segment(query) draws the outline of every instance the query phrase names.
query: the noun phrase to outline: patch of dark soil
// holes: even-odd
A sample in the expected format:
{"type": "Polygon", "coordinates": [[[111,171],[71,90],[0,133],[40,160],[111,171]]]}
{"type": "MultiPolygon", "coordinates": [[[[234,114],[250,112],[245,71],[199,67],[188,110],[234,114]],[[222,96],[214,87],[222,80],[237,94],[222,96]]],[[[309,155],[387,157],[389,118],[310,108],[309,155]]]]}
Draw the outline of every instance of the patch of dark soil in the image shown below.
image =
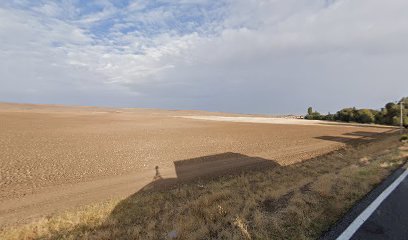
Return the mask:
{"type": "Polygon", "coordinates": [[[287,207],[290,200],[293,196],[294,195],[294,191],[291,191],[286,194],[278,198],[270,198],[263,201],[262,201],[261,205],[264,210],[268,212],[275,212],[287,207]]]}

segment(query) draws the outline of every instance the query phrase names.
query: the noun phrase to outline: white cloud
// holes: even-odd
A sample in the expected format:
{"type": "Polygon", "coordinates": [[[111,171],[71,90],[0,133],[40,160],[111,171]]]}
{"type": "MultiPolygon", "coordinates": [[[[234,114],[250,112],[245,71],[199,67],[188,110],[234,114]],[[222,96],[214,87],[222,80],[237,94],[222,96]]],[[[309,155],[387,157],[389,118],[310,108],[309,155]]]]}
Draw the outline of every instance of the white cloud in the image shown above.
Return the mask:
{"type": "Polygon", "coordinates": [[[408,18],[404,11],[408,6],[406,1],[364,0],[360,1],[344,0],[331,1],[315,0],[232,0],[212,2],[207,0],[155,1],[143,1],[139,0],[124,8],[110,1],[90,2],[85,7],[68,0],[58,4],[47,0],[42,4],[32,6],[27,2],[0,5],[0,48],[1,100],[30,99],[25,96],[36,96],[38,101],[56,101],[54,92],[72,92],[59,101],[70,103],[72,96],[76,96],[80,104],[107,104],[98,97],[103,95],[112,96],[112,105],[125,105],[182,108],[198,108],[211,110],[282,113],[287,112],[301,112],[310,104],[327,111],[358,103],[372,107],[380,106],[385,101],[401,97],[408,90],[407,72],[404,62],[407,56],[408,18]],[[78,94],[95,97],[78,98],[78,94]]]}

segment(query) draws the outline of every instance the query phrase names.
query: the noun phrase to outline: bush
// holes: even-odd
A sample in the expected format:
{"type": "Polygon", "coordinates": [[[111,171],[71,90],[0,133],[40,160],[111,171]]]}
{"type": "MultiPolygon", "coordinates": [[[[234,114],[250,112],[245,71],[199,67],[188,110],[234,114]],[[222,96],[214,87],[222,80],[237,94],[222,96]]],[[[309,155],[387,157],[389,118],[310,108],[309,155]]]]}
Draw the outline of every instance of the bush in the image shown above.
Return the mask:
{"type": "Polygon", "coordinates": [[[329,114],[331,113],[327,114],[326,117],[325,115],[323,119],[329,121],[334,121],[335,119],[335,115],[333,114],[329,114]]]}
{"type": "Polygon", "coordinates": [[[321,120],[326,116],[322,115],[318,112],[317,111],[313,112],[313,108],[311,107],[310,106],[307,110],[307,115],[303,118],[310,120],[321,120]]]}
{"type": "Polygon", "coordinates": [[[321,120],[325,117],[323,116],[318,112],[314,112],[311,114],[309,114],[305,116],[305,119],[312,120],[321,120]]]}
{"type": "Polygon", "coordinates": [[[355,121],[356,108],[346,108],[341,110],[336,113],[335,119],[340,121],[347,122],[355,121]]]}
{"type": "Polygon", "coordinates": [[[400,139],[400,141],[408,141],[408,134],[404,134],[406,135],[402,135],[400,139]]]}
{"type": "Polygon", "coordinates": [[[400,124],[400,117],[398,116],[394,116],[392,119],[392,125],[397,126],[401,125],[400,124]]]}
{"type": "Polygon", "coordinates": [[[380,124],[386,124],[385,115],[386,117],[386,112],[384,108],[380,111],[377,111],[375,115],[375,123],[380,124]]]}
{"type": "Polygon", "coordinates": [[[355,115],[354,117],[356,122],[363,123],[373,123],[375,121],[375,117],[371,110],[367,109],[359,109],[361,110],[357,110],[355,115]]]}

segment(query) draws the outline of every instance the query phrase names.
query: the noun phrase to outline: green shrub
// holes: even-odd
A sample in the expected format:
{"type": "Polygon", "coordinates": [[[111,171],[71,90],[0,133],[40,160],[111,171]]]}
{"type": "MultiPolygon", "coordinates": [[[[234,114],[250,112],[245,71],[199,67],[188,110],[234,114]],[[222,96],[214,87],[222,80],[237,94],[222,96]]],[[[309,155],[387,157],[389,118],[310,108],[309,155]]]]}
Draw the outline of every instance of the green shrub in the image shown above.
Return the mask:
{"type": "Polygon", "coordinates": [[[324,115],[324,120],[330,121],[334,121],[335,119],[335,115],[333,114],[328,113],[325,117],[324,115]]]}
{"type": "Polygon", "coordinates": [[[403,119],[403,126],[406,128],[408,128],[408,116],[404,116],[403,119]]]}
{"type": "Polygon", "coordinates": [[[361,110],[357,110],[355,116],[355,121],[361,123],[373,123],[375,121],[375,117],[371,110],[367,109],[359,109],[361,110]]]}
{"type": "Polygon", "coordinates": [[[312,107],[309,107],[307,110],[307,115],[303,118],[310,120],[324,120],[326,116],[325,115],[321,115],[319,112],[315,111],[314,112],[312,107]]]}
{"type": "Polygon", "coordinates": [[[340,121],[347,122],[355,121],[355,117],[357,110],[354,108],[344,108],[336,113],[335,119],[340,121]]]}

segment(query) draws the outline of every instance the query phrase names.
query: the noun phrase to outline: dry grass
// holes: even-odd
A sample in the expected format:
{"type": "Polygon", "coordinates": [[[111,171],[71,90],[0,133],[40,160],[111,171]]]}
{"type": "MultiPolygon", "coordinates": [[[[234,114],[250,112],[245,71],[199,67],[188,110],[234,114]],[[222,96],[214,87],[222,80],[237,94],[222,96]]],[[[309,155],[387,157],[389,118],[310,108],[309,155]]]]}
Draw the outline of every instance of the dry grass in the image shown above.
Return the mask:
{"type": "Polygon", "coordinates": [[[401,143],[397,135],[389,135],[373,141],[351,146],[302,163],[281,167],[276,167],[227,176],[211,180],[203,180],[176,186],[166,190],[158,189],[138,192],[128,198],[88,207],[80,211],[52,217],[21,227],[4,229],[0,234],[0,239],[167,239],[171,238],[182,239],[316,239],[346,212],[356,201],[360,199],[393,170],[402,164],[407,158],[408,148],[401,143]]]}

